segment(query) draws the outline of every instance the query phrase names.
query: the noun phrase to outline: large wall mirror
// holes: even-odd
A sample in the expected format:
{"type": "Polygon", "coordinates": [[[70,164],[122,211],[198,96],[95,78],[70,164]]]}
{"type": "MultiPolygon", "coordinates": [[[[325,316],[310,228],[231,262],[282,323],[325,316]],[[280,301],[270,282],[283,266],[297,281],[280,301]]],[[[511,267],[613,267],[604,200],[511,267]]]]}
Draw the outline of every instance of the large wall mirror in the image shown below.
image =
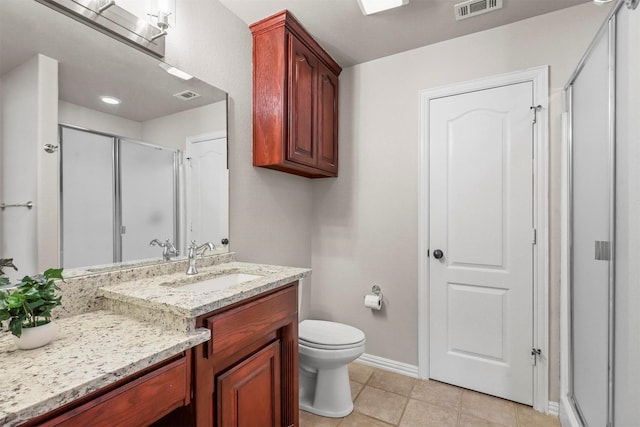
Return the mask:
{"type": "Polygon", "coordinates": [[[162,248],[149,244],[154,239],[171,241],[183,256],[189,241],[212,241],[220,252],[228,249],[227,93],[195,78],[176,76],[170,66],[34,0],[1,0],[0,5],[0,157],[0,258],[13,258],[19,272],[11,273],[13,279],[59,265],[72,274],[141,262],[161,262],[162,248]],[[109,104],[100,99],[104,96],[116,98],[120,104],[109,104]]]}

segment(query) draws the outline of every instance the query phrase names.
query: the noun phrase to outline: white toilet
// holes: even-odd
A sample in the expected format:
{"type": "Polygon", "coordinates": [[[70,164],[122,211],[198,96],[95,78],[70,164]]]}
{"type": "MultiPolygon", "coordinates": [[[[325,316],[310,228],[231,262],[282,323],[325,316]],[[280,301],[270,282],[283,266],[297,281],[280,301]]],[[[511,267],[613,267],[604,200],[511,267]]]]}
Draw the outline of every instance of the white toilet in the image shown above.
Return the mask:
{"type": "Polygon", "coordinates": [[[337,418],[346,416],[352,412],[353,408],[347,365],[364,353],[365,335],[361,330],[354,327],[338,323],[319,320],[305,320],[299,323],[299,403],[300,409],[320,416],[337,418]]]}

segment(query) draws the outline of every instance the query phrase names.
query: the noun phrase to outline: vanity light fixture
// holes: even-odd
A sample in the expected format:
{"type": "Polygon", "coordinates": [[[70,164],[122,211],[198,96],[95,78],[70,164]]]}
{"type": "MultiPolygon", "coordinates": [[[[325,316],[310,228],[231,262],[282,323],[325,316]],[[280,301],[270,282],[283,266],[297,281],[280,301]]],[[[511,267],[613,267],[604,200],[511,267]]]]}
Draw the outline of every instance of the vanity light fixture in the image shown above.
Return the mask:
{"type": "Polygon", "coordinates": [[[148,15],[155,18],[155,24],[162,32],[153,37],[152,40],[167,35],[167,30],[175,25],[175,0],[150,0],[148,3],[148,15]]]}
{"type": "Polygon", "coordinates": [[[384,11],[402,6],[403,6],[409,3],[409,0],[357,0],[359,6],[364,16],[365,15],[369,15],[384,11]]]}
{"type": "Polygon", "coordinates": [[[181,70],[163,62],[157,64],[168,73],[174,76],[184,80],[189,80],[193,78],[193,76],[181,70]]]}
{"type": "Polygon", "coordinates": [[[108,104],[113,105],[117,105],[121,104],[122,101],[121,100],[117,98],[112,96],[104,95],[105,96],[100,96],[100,100],[105,103],[108,104]]]}

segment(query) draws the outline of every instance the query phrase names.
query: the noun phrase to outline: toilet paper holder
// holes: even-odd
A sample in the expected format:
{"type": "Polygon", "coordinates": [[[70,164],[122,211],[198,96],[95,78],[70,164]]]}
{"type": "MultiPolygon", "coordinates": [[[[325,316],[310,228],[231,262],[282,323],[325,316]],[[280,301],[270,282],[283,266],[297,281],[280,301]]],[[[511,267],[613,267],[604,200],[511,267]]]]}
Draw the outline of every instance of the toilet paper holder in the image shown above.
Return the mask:
{"type": "Polygon", "coordinates": [[[374,284],[371,289],[371,291],[374,295],[379,296],[382,300],[383,298],[383,294],[379,285],[375,284],[374,284]]]}

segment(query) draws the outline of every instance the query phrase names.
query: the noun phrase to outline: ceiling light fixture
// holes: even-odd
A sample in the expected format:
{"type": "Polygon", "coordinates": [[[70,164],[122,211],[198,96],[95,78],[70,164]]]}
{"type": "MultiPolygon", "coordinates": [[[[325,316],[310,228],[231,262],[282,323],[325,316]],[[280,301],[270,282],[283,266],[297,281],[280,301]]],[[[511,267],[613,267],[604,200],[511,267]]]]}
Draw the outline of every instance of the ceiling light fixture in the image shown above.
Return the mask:
{"type": "Polygon", "coordinates": [[[369,15],[384,11],[402,6],[403,6],[409,3],[409,0],[357,0],[359,6],[364,16],[365,15],[369,15]]]}
{"type": "Polygon", "coordinates": [[[100,96],[100,100],[106,104],[115,105],[121,104],[122,101],[116,97],[110,96],[104,95],[106,96],[100,96]]]}
{"type": "Polygon", "coordinates": [[[193,76],[177,68],[163,62],[157,64],[168,73],[174,76],[184,80],[189,80],[193,78],[193,76]]]}

